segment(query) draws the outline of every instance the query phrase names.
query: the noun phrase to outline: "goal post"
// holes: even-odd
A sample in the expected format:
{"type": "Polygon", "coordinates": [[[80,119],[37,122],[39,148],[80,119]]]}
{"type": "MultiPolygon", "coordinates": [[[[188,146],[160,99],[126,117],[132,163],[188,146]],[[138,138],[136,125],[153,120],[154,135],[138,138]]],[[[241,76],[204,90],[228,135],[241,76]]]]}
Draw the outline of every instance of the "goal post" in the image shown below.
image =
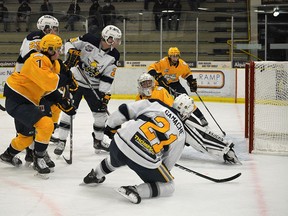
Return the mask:
{"type": "Polygon", "coordinates": [[[280,155],[288,155],[288,62],[264,61],[252,62],[246,64],[245,71],[246,80],[245,87],[245,137],[249,139],[249,152],[280,155]]]}

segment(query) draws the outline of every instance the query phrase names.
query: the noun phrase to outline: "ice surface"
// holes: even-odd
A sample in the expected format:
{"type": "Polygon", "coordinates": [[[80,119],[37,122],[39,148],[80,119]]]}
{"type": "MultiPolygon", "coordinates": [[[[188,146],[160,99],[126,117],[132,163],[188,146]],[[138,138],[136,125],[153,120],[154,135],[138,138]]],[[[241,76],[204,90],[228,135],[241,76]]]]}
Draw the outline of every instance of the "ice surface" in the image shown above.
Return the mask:
{"type": "MultiPolygon", "coordinates": [[[[171,171],[175,178],[176,189],[173,196],[164,198],[145,199],[138,205],[132,204],[113,190],[124,185],[133,185],[141,183],[141,179],[132,171],[124,167],[107,176],[106,181],[102,184],[95,187],[80,185],[84,178],[102,159],[106,157],[108,153],[95,154],[92,144],[92,115],[83,99],[74,122],[73,159],[72,165],[68,165],[62,158],[56,159],[53,153],[55,146],[49,145],[49,153],[56,164],[55,172],[50,174],[50,178],[46,180],[40,179],[34,176],[35,171],[25,167],[15,168],[0,162],[0,216],[61,216],[88,216],[92,215],[103,216],[151,215],[208,216],[286,216],[288,212],[288,157],[278,156],[252,155],[247,153],[247,145],[244,136],[244,104],[206,103],[206,105],[228,137],[234,141],[237,154],[244,165],[226,165],[209,157],[197,152],[190,147],[186,147],[179,163],[196,171],[215,178],[225,178],[240,172],[243,174],[237,179],[228,183],[215,183],[179,169],[176,167],[171,171]]],[[[4,152],[15,135],[13,120],[6,112],[0,111],[0,153],[4,152]]],[[[222,133],[199,101],[197,104],[206,117],[212,130],[220,134],[222,133]]],[[[111,100],[109,107],[110,113],[122,103],[132,101],[111,100]]],[[[63,155],[69,158],[69,139],[63,155]]],[[[19,153],[20,158],[24,161],[25,153],[19,153]]],[[[4,99],[0,99],[0,103],[4,106],[4,99]]]]}

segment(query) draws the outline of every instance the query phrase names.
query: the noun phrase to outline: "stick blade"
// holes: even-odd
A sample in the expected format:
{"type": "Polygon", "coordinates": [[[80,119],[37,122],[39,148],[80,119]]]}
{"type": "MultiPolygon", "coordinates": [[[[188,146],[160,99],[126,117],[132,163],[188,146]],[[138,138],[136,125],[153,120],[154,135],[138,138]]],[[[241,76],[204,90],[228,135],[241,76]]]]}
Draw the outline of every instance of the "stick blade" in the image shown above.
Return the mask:
{"type": "Polygon", "coordinates": [[[67,164],[71,165],[72,163],[72,156],[70,159],[66,159],[63,155],[63,157],[67,164]]]}
{"type": "Polygon", "coordinates": [[[241,173],[238,173],[230,177],[221,179],[215,179],[215,181],[213,182],[219,183],[228,182],[233,180],[241,176],[241,173]]]}

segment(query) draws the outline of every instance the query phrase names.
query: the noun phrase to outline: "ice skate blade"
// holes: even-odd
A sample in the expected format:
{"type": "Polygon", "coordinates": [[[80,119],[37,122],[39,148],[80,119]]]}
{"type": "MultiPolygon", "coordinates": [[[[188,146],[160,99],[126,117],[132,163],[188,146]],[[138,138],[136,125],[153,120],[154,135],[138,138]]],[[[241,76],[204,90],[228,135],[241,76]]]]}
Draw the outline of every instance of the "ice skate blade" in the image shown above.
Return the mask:
{"type": "Polygon", "coordinates": [[[106,154],[104,153],[110,153],[105,150],[101,149],[93,149],[95,150],[95,154],[104,154],[102,153],[106,154]]]}
{"type": "Polygon", "coordinates": [[[135,194],[131,193],[128,195],[127,195],[125,190],[122,190],[124,189],[120,187],[120,188],[115,189],[116,192],[128,200],[132,203],[134,204],[138,204],[142,201],[141,200],[140,198],[140,202],[138,198],[135,194]]]}
{"type": "Polygon", "coordinates": [[[8,162],[4,161],[1,159],[0,158],[0,162],[2,162],[2,163],[10,165],[10,166],[18,168],[22,166],[22,164],[18,165],[14,165],[8,162]]]}
{"type": "Polygon", "coordinates": [[[46,180],[49,179],[49,174],[41,174],[37,172],[34,174],[34,176],[39,178],[42,179],[46,180]]]}
{"type": "Polygon", "coordinates": [[[55,154],[56,161],[57,160],[62,157],[60,156],[62,155],[59,155],[55,154]]]}
{"type": "Polygon", "coordinates": [[[25,162],[25,165],[23,165],[27,168],[33,168],[33,162],[25,162]]]}
{"type": "Polygon", "coordinates": [[[84,182],[82,182],[78,185],[81,186],[94,187],[99,185],[99,183],[91,183],[87,184],[84,182]]]}

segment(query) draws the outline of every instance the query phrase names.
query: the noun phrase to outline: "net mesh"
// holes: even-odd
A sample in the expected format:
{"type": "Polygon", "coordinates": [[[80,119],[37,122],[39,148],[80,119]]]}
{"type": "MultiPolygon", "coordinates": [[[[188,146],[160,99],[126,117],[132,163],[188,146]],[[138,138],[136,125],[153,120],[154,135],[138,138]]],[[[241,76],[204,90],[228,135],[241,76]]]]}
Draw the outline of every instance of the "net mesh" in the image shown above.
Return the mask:
{"type": "Polygon", "coordinates": [[[266,152],[271,153],[288,154],[288,62],[255,62],[255,96],[254,100],[255,104],[254,109],[254,151],[266,152]]]}

